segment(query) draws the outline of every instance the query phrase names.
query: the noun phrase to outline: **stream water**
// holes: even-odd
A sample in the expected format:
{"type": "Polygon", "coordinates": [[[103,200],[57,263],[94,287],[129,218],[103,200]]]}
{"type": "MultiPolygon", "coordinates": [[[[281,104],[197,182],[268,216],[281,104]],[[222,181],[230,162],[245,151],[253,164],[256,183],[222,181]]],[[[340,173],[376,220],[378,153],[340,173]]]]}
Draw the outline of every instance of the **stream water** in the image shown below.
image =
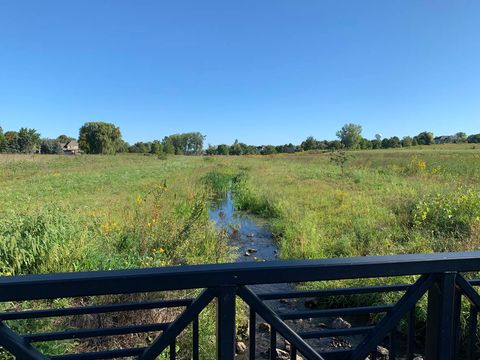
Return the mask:
{"type": "MultiPolygon", "coordinates": [[[[226,230],[230,236],[231,245],[237,249],[237,262],[268,261],[277,259],[279,252],[268,226],[259,219],[252,216],[235,210],[232,194],[228,192],[223,200],[213,206],[209,211],[210,219],[214,221],[217,227],[226,230]]],[[[300,320],[288,321],[289,325],[297,332],[313,331],[328,327],[326,324],[331,324],[332,319],[320,319],[315,318],[300,320]]],[[[282,301],[283,300],[266,301],[266,304],[276,312],[286,312],[306,310],[305,299],[299,301],[294,300],[282,301]]],[[[327,351],[349,345],[353,339],[344,340],[328,338],[308,340],[309,344],[319,351],[327,351]]],[[[289,284],[263,284],[250,286],[257,294],[281,291],[295,291],[294,285],[289,284]]],[[[256,352],[259,359],[268,358],[268,350],[270,345],[269,334],[261,331],[257,328],[257,348],[256,352]]],[[[284,339],[277,337],[277,348],[283,350],[285,346],[284,339]]],[[[259,317],[257,317],[257,326],[264,321],[259,317]]]]}

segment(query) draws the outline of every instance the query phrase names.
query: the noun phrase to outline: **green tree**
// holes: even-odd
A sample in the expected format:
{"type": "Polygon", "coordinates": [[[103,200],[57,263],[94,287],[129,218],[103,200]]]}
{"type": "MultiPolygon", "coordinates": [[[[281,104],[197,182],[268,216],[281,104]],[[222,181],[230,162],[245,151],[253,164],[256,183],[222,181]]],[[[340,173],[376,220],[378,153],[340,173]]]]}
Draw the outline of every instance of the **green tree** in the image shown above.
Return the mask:
{"type": "Polygon", "coordinates": [[[232,145],[229,150],[229,154],[232,155],[241,155],[243,154],[243,150],[241,145],[239,143],[237,139],[236,139],[234,143],[232,145]]]}
{"type": "Polygon", "coordinates": [[[464,132],[457,132],[454,136],[454,142],[457,143],[466,143],[467,141],[467,134],[464,132]]]}
{"type": "Polygon", "coordinates": [[[56,140],[60,143],[65,144],[73,140],[76,140],[72,137],[70,137],[64,134],[63,134],[59,136],[58,136],[56,140]]]}
{"type": "Polygon", "coordinates": [[[374,149],[381,149],[382,147],[382,141],[376,138],[376,139],[371,140],[373,150],[374,149]]]}
{"type": "Polygon", "coordinates": [[[269,155],[277,153],[275,146],[271,145],[267,145],[262,147],[264,148],[261,150],[261,154],[264,155],[269,155]]]}
{"type": "Polygon", "coordinates": [[[307,139],[302,142],[300,146],[305,151],[317,149],[317,140],[312,136],[308,136],[307,139]]]}
{"type": "Polygon", "coordinates": [[[413,138],[409,136],[405,136],[405,138],[404,136],[401,142],[403,147],[409,147],[413,146],[413,138]]]}
{"type": "Polygon", "coordinates": [[[473,134],[469,136],[468,135],[467,142],[470,143],[480,143],[480,134],[473,134]]]}
{"type": "Polygon", "coordinates": [[[217,153],[217,146],[216,146],[209,144],[205,152],[208,155],[216,155],[217,153]]]}
{"type": "Polygon", "coordinates": [[[162,142],[164,154],[175,154],[175,148],[171,139],[167,137],[166,136],[162,142]]]}
{"type": "Polygon", "coordinates": [[[396,136],[389,138],[384,138],[382,141],[382,147],[385,148],[398,148],[402,146],[401,143],[400,139],[396,136]]]}
{"type": "Polygon", "coordinates": [[[153,154],[158,155],[162,154],[163,150],[163,146],[161,142],[158,140],[154,140],[156,141],[153,141],[150,147],[150,153],[153,154]]]}
{"type": "Polygon", "coordinates": [[[2,127],[0,125],[0,152],[5,152],[6,150],[6,144],[5,135],[4,135],[2,127]]]}
{"type": "Polygon", "coordinates": [[[359,147],[362,139],[362,129],[361,125],[350,123],[344,125],[341,130],[339,130],[336,134],[344,146],[346,148],[351,149],[355,149],[359,147]]]}
{"type": "Polygon", "coordinates": [[[364,150],[368,149],[372,149],[373,147],[372,141],[369,140],[365,138],[362,138],[360,144],[360,148],[364,150]]]}
{"type": "Polygon", "coordinates": [[[79,143],[81,150],[88,154],[114,154],[122,150],[123,144],[120,129],[113,124],[104,122],[87,122],[80,128],[79,143]]]}
{"type": "Polygon", "coordinates": [[[42,139],[40,147],[40,152],[43,154],[62,154],[63,152],[62,146],[61,146],[60,142],[56,139],[42,139]]]}
{"type": "Polygon", "coordinates": [[[168,146],[170,151],[170,145],[173,146],[174,152],[175,154],[180,155],[184,154],[187,155],[200,155],[203,151],[203,144],[205,136],[198,132],[193,132],[189,133],[175,134],[165,137],[162,142],[164,147],[168,146]]]}
{"type": "Polygon", "coordinates": [[[15,153],[20,152],[20,149],[18,141],[18,132],[14,131],[8,131],[4,134],[5,142],[5,151],[9,153],[15,153]]]}
{"type": "Polygon", "coordinates": [[[418,145],[430,145],[434,144],[434,138],[433,133],[425,131],[420,133],[415,137],[418,145]]]}
{"type": "Polygon", "coordinates": [[[217,154],[220,155],[229,155],[229,146],[224,144],[221,144],[217,146],[217,154]]]}
{"type": "Polygon", "coordinates": [[[40,135],[35,129],[21,128],[18,133],[18,151],[24,153],[31,153],[38,150],[40,146],[41,138],[40,140],[40,135]]]}

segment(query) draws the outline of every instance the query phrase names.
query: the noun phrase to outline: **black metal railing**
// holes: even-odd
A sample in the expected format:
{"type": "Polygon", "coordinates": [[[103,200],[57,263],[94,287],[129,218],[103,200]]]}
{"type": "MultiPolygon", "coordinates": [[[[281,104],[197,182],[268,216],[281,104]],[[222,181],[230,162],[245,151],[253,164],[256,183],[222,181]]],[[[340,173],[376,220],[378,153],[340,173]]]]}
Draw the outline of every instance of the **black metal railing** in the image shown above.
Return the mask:
{"type": "MultiPolygon", "coordinates": [[[[480,285],[480,280],[469,279],[473,273],[480,272],[480,252],[425,254],[374,257],[189,266],[129,270],[0,277],[0,302],[14,306],[0,313],[0,346],[18,359],[106,359],[132,357],[140,359],[155,359],[165,351],[171,360],[177,357],[178,338],[188,327],[191,338],[189,358],[200,359],[199,315],[211,302],[216,301],[216,359],[233,359],[235,355],[237,299],[241,299],[250,308],[249,344],[248,357],[253,360],[257,355],[258,318],[269,325],[269,357],[276,358],[279,338],[289,343],[288,353],[291,359],[296,359],[299,354],[305,359],[376,359],[379,345],[389,350],[388,359],[414,359],[418,351],[426,360],[478,359],[478,312],[480,308],[480,295],[474,288],[480,285]],[[151,310],[168,308],[177,310],[174,320],[165,322],[62,329],[37,333],[19,331],[14,322],[88,315],[151,310]],[[145,345],[57,355],[45,354],[37,344],[75,339],[100,338],[153,332],[157,337],[145,345]],[[277,300],[357,296],[381,293],[396,293],[395,302],[335,308],[290,309],[286,311],[269,306],[269,302],[277,300]],[[365,286],[317,290],[256,293],[253,286],[258,284],[320,282],[335,280],[400,277],[412,279],[409,283],[395,285],[365,286]],[[91,297],[134,293],[151,293],[149,300],[107,304],[76,306],[65,308],[55,307],[50,299],[91,297]],[[303,319],[340,317],[348,318],[359,316],[368,317],[368,323],[341,328],[318,328],[299,332],[289,323],[303,319]],[[323,338],[359,338],[355,344],[338,350],[316,348],[310,340],[323,338]],[[426,322],[426,329],[418,329],[415,309],[426,295],[428,299],[426,322]],[[195,298],[160,299],[158,292],[176,293],[188,289],[199,289],[195,298]],[[51,307],[40,309],[26,309],[18,304],[37,300],[51,307]]],[[[185,347],[187,342],[184,334],[181,342],[185,347]]]]}

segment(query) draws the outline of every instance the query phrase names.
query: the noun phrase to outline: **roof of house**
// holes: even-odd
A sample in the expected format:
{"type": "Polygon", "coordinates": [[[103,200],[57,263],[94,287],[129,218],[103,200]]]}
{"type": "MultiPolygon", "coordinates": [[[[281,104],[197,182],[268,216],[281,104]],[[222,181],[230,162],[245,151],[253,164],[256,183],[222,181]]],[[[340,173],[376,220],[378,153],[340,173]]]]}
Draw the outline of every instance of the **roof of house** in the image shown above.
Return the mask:
{"type": "Polygon", "coordinates": [[[78,148],[79,146],[78,142],[76,140],[72,140],[70,141],[63,146],[63,148],[69,149],[74,148],[78,148]]]}

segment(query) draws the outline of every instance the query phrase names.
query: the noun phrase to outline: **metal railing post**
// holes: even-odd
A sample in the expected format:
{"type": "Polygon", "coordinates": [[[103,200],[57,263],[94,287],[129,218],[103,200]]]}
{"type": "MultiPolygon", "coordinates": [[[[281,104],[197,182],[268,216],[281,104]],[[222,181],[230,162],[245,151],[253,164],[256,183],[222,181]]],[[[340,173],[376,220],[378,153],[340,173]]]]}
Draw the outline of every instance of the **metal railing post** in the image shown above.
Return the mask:
{"type": "Polygon", "coordinates": [[[236,328],[235,324],[236,306],[235,300],[236,300],[236,286],[217,287],[217,317],[216,322],[217,332],[216,336],[217,340],[217,360],[233,360],[235,357],[235,342],[236,328]]]}
{"type": "Polygon", "coordinates": [[[438,279],[428,292],[428,307],[426,335],[425,360],[453,360],[456,358],[455,353],[457,333],[457,323],[459,320],[456,315],[456,302],[460,300],[457,294],[455,282],[456,272],[440,273],[438,279]]]}

